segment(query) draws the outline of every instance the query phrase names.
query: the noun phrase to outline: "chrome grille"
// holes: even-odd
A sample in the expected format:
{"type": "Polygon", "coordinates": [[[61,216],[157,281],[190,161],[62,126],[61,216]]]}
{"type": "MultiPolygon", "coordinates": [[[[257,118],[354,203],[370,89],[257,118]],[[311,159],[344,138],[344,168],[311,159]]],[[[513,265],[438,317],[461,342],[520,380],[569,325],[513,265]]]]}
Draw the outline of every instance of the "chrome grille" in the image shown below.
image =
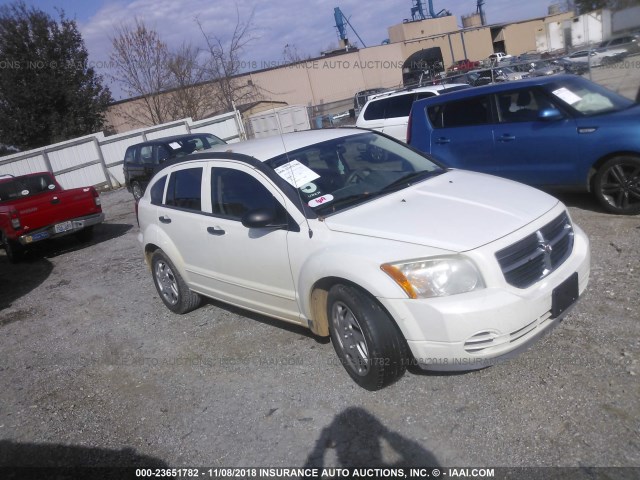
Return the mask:
{"type": "Polygon", "coordinates": [[[518,288],[527,288],[546,276],[563,263],[571,253],[573,247],[574,235],[570,220],[565,212],[540,229],[514,244],[497,252],[496,256],[506,280],[510,284],[518,288]]]}

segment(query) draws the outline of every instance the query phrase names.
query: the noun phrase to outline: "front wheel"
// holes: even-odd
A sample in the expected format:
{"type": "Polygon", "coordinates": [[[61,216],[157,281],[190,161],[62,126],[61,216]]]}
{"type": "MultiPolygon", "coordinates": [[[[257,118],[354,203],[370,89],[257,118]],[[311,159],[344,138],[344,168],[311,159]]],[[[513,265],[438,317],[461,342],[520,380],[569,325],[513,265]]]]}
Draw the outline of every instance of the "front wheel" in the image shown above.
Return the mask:
{"type": "Polygon", "coordinates": [[[165,254],[161,250],[157,250],[152,257],[152,268],[154,283],[162,301],[173,312],[182,314],[193,310],[199,306],[201,302],[201,297],[196,293],[191,291],[184,281],[175,267],[165,254]]]}
{"type": "Polygon", "coordinates": [[[327,302],[331,340],[338,357],[352,379],[359,385],[368,390],[379,390],[400,378],[406,370],[407,347],[405,340],[393,321],[375,300],[356,288],[344,285],[336,285],[330,289],[327,302]]]}
{"type": "Polygon", "coordinates": [[[600,167],[594,178],[594,192],[601,205],[608,211],[615,214],[632,215],[640,213],[640,158],[628,156],[621,156],[610,159],[600,167]]]}

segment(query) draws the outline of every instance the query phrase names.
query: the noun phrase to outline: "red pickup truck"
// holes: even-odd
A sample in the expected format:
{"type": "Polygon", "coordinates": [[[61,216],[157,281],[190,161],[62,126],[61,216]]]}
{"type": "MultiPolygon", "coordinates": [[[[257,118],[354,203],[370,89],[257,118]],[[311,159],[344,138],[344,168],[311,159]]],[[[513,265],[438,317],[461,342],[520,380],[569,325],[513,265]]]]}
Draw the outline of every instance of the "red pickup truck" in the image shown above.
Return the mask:
{"type": "Polygon", "coordinates": [[[20,260],[27,246],[37,242],[74,233],[80,240],[87,241],[92,237],[93,226],[104,221],[99,195],[94,187],[77,188],[64,190],[50,172],[42,172],[15,177],[10,175],[0,176],[0,231],[2,244],[10,261],[15,262],[20,260]]]}

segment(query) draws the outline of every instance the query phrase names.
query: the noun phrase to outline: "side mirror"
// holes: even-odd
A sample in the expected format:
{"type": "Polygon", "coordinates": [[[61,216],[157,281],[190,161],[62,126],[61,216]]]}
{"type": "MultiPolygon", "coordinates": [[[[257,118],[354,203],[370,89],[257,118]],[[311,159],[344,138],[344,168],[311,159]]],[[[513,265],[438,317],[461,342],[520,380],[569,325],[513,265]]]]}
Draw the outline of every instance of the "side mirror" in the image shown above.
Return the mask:
{"type": "Polygon", "coordinates": [[[544,109],[539,112],[538,116],[538,120],[545,121],[555,121],[564,118],[561,112],[554,108],[547,108],[549,109],[544,109]]]}
{"type": "Polygon", "coordinates": [[[241,219],[243,225],[247,228],[271,228],[275,229],[287,227],[287,223],[279,224],[275,223],[276,219],[276,211],[272,209],[261,208],[255,209],[248,212],[241,219]]]}

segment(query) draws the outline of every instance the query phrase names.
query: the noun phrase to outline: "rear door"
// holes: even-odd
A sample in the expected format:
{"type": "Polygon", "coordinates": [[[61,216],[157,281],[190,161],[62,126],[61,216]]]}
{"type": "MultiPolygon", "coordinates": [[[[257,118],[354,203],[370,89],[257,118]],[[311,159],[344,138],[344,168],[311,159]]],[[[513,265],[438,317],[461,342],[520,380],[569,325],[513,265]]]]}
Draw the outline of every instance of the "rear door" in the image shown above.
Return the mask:
{"type": "Polygon", "coordinates": [[[430,153],[450,167],[461,168],[492,173],[497,167],[494,157],[493,130],[493,114],[489,96],[480,96],[461,100],[441,103],[427,107],[427,119],[432,126],[430,142],[430,153]]]}
{"type": "Polygon", "coordinates": [[[125,155],[124,164],[125,178],[130,186],[135,181],[139,181],[144,175],[144,170],[140,160],[140,146],[128,147],[125,155]]]}
{"type": "MultiPolygon", "coordinates": [[[[167,252],[175,261],[179,261],[184,267],[187,283],[197,285],[199,269],[202,257],[208,254],[202,249],[206,239],[207,214],[203,207],[202,183],[204,170],[203,164],[191,164],[175,166],[166,180],[156,182],[152,188],[151,195],[152,204],[157,202],[158,193],[161,198],[164,181],[167,182],[164,201],[156,207],[156,221],[160,227],[166,234],[163,239],[159,239],[161,248],[167,252]]],[[[202,291],[199,287],[195,290],[202,291]]]]}

